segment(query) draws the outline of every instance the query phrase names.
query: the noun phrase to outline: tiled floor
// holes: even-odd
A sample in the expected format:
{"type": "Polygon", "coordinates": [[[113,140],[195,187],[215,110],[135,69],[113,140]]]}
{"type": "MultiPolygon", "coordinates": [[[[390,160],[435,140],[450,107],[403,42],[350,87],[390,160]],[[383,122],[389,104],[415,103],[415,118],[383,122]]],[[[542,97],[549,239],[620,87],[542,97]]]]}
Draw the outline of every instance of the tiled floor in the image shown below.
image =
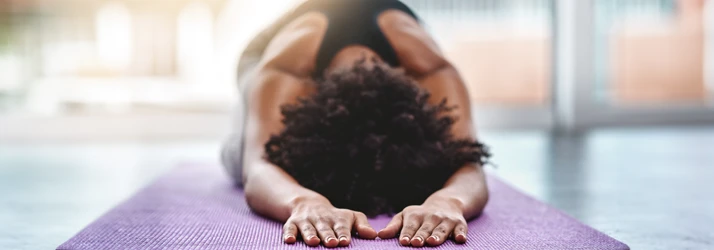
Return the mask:
{"type": "MultiPolygon", "coordinates": [[[[714,183],[714,127],[707,128],[618,129],[596,131],[584,134],[567,136],[535,131],[482,132],[482,138],[493,147],[497,168],[489,167],[489,171],[499,175],[523,191],[565,211],[576,218],[628,244],[634,249],[704,249],[714,247],[714,183]]],[[[42,144],[36,143],[19,144],[0,143],[0,249],[52,249],[73,235],[84,226],[157,176],[182,162],[217,163],[218,138],[192,141],[152,142],[133,141],[123,142],[61,143],[42,144]]]]}

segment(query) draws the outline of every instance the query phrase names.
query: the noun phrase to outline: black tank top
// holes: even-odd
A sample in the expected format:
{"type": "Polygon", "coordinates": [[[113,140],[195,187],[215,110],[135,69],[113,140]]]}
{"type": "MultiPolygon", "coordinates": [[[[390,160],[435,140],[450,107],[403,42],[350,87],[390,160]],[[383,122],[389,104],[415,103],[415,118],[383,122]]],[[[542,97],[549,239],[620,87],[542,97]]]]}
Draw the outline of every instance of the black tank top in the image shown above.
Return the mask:
{"type": "Polygon", "coordinates": [[[322,13],[328,18],[328,26],[317,55],[315,71],[315,76],[321,76],[323,72],[329,65],[335,55],[342,49],[350,45],[361,45],[371,49],[385,62],[395,67],[400,65],[395,51],[378,25],[377,21],[378,15],[387,10],[393,9],[401,11],[418,20],[414,12],[398,0],[309,0],[296,8],[292,15],[291,20],[311,11],[317,11],[322,13]]]}

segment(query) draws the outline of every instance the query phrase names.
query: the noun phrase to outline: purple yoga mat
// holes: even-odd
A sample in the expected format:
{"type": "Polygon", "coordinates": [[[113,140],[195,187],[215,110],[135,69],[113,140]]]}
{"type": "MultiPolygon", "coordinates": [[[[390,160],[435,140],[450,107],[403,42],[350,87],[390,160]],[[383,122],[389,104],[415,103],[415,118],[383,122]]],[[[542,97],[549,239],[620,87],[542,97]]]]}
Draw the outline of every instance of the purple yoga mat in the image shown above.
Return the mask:
{"type": "MultiPolygon", "coordinates": [[[[234,186],[219,167],[200,165],[187,165],[175,169],[98,219],[62,245],[57,249],[314,249],[302,243],[288,245],[281,242],[281,224],[261,217],[251,212],[245,202],[242,191],[234,186]]],[[[482,215],[469,223],[468,242],[460,245],[449,241],[436,249],[630,249],[626,245],[577,221],[561,212],[515,190],[494,177],[489,177],[490,200],[482,215]]],[[[407,249],[398,244],[397,239],[369,240],[354,239],[349,248],[382,250],[387,249],[407,249]]],[[[386,216],[369,220],[373,227],[378,230],[384,227],[390,220],[386,216]]]]}

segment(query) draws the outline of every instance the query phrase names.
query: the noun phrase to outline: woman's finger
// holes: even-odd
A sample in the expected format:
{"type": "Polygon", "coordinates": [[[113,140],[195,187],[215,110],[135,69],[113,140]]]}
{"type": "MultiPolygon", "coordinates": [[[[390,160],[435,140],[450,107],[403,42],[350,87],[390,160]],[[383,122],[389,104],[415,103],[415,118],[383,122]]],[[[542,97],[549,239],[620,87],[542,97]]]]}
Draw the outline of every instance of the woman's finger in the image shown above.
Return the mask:
{"type": "Polygon", "coordinates": [[[353,220],[348,220],[343,218],[339,218],[335,223],[333,227],[333,229],[337,237],[339,242],[339,246],[347,246],[350,244],[351,240],[351,230],[353,222],[353,220]]]}
{"type": "Polygon", "coordinates": [[[322,241],[324,246],[327,247],[334,247],[338,246],[338,241],[336,236],[335,235],[331,225],[326,221],[322,220],[318,220],[313,222],[317,231],[318,235],[322,241]]]}
{"type": "Polygon", "coordinates": [[[284,226],[283,231],[283,239],[285,243],[292,244],[296,242],[297,241],[297,237],[298,231],[297,227],[292,221],[288,221],[284,226]]]}
{"type": "Polygon", "coordinates": [[[387,224],[385,228],[379,231],[378,236],[383,239],[394,238],[402,227],[402,223],[403,219],[402,213],[400,212],[393,217],[391,221],[387,224]]]}
{"type": "Polygon", "coordinates": [[[360,212],[354,212],[355,221],[354,222],[354,227],[360,237],[360,238],[369,239],[373,239],[377,237],[377,233],[371,226],[365,214],[360,212]]]}
{"type": "Polygon", "coordinates": [[[444,220],[437,226],[433,229],[431,236],[428,237],[426,241],[430,246],[437,246],[443,243],[448,237],[454,229],[454,228],[456,224],[452,221],[444,220]]]}
{"type": "Polygon", "coordinates": [[[420,227],[422,223],[423,217],[410,214],[405,214],[403,221],[403,226],[401,230],[401,233],[399,237],[399,242],[404,246],[410,245],[412,238],[420,227]]]}
{"type": "Polygon", "coordinates": [[[435,216],[427,216],[422,223],[420,227],[415,234],[410,242],[412,246],[419,247],[424,246],[426,239],[430,237],[435,227],[441,223],[442,219],[435,216]]]}
{"type": "Polygon", "coordinates": [[[302,220],[304,221],[297,222],[296,224],[302,236],[303,240],[307,245],[312,246],[318,246],[320,243],[320,239],[317,235],[316,229],[315,228],[312,223],[306,220],[302,220]]]}
{"type": "Polygon", "coordinates": [[[459,222],[456,226],[454,230],[454,238],[457,243],[465,243],[467,239],[466,234],[467,236],[467,226],[465,222],[459,222]]]}

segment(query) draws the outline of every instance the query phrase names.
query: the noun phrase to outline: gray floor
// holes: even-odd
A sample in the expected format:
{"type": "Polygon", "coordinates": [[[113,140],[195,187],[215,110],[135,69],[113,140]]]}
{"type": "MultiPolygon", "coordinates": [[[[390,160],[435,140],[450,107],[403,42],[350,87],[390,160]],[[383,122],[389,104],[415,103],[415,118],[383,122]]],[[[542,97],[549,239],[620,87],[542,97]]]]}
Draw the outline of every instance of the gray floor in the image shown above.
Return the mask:
{"type": "MultiPolygon", "coordinates": [[[[495,154],[494,161],[499,167],[488,169],[520,189],[564,211],[585,223],[637,249],[714,249],[714,154],[714,128],[613,129],[568,136],[536,131],[508,132],[483,132],[482,136],[492,147],[495,154]]],[[[218,140],[209,139],[192,141],[154,142],[31,143],[0,143],[0,249],[53,249],[110,208],[171,167],[182,162],[217,163],[218,140]]]]}

